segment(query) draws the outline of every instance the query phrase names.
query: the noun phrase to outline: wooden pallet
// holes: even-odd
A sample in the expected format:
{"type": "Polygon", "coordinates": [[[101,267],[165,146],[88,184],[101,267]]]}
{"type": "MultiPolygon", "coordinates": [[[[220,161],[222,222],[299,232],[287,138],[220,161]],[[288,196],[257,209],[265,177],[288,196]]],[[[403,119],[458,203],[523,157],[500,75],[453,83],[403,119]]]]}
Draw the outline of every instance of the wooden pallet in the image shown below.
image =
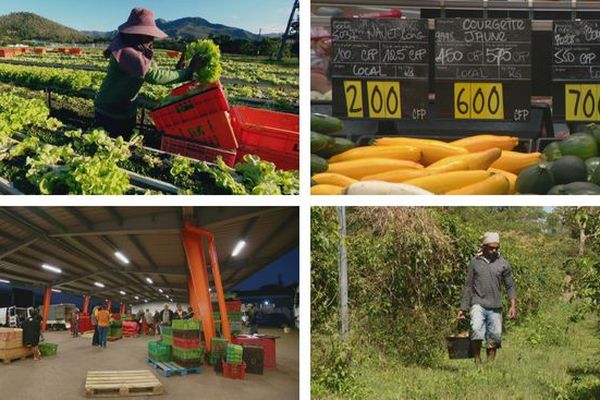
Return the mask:
{"type": "Polygon", "coordinates": [[[25,359],[25,358],[33,355],[31,350],[24,347],[17,348],[11,349],[6,349],[0,350],[0,360],[5,364],[9,364],[13,361],[19,359],[25,359]]]}
{"type": "Polygon", "coordinates": [[[203,369],[200,367],[190,368],[186,368],[179,365],[174,362],[158,362],[148,358],[148,363],[154,366],[156,370],[164,376],[169,377],[175,375],[179,375],[184,376],[190,373],[200,373],[203,369]]]}
{"type": "Polygon", "coordinates": [[[86,397],[116,397],[160,395],[164,393],[164,388],[158,379],[151,371],[145,370],[138,370],[134,371],[89,371],[86,379],[85,386],[86,397]]]}

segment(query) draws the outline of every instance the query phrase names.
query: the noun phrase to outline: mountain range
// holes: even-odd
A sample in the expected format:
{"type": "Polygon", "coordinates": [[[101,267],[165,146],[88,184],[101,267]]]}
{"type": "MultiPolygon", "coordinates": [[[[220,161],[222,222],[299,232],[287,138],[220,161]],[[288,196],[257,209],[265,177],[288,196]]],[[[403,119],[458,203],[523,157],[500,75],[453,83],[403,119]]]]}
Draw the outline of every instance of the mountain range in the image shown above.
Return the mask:
{"type": "MultiPolygon", "coordinates": [[[[94,31],[78,31],[35,14],[26,12],[16,12],[0,17],[0,41],[29,40],[43,40],[61,42],[83,42],[101,38],[109,39],[115,35],[117,31],[106,32],[94,31]]],[[[200,17],[187,17],[171,21],[156,19],[157,26],[172,38],[179,38],[190,40],[207,37],[211,34],[215,36],[227,35],[233,39],[256,40],[258,36],[245,30],[220,24],[214,24],[200,17]]]]}

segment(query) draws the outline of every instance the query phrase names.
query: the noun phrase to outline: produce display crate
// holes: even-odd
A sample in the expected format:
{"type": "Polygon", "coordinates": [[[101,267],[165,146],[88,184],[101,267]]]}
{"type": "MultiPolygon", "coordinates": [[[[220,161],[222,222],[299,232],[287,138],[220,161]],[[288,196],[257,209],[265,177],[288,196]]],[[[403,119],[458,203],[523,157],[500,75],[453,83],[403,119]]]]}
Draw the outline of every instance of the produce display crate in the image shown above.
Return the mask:
{"type": "Polygon", "coordinates": [[[241,146],[249,146],[279,152],[285,154],[299,154],[299,116],[295,114],[277,112],[268,110],[241,106],[234,106],[231,111],[234,128],[239,142],[241,146]]]}
{"type": "Polygon", "coordinates": [[[17,339],[22,341],[22,329],[18,328],[10,328],[0,327],[0,341],[7,341],[17,339]]]}
{"type": "Polygon", "coordinates": [[[161,341],[166,344],[171,345],[172,345],[173,339],[173,337],[169,335],[162,335],[161,337],[161,341]]]}
{"type": "Polygon", "coordinates": [[[223,376],[228,378],[233,379],[245,380],[246,370],[246,364],[243,362],[236,365],[227,363],[223,358],[222,360],[223,376]]]}
{"type": "Polygon", "coordinates": [[[202,345],[200,338],[190,338],[190,339],[175,337],[174,335],[173,340],[173,347],[175,348],[188,349],[197,349],[201,347],[202,345]]]}
{"type": "Polygon", "coordinates": [[[185,349],[174,347],[172,349],[172,357],[184,360],[195,359],[204,359],[204,348],[190,349],[185,349]]]}
{"type": "Polygon", "coordinates": [[[148,357],[152,360],[156,362],[167,362],[171,361],[171,354],[163,354],[148,352],[148,357]]]}
{"type": "Polygon", "coordinates": [[[232,364],[237,365],[243,362],[243,347],[239,345],[231,344],[230,343],[227,347],[226,356],[226,360],[228,364],[232,364]]]}
{"type": "Polygon", "coordinates": [[[74,55],[82,55],[83,53],[83,49],[79,48],[70,48],[68,51],[69,54],[74,55]]]}
{"type": "Polygon", "coordinates": [[[211,341],[211,352],[218,352],[220,351],[225,352],[229,343],[229,342],[226,338],[213,337],[211,341]]]}
{"type": "Polygon", "coordinates": [[[173,320],[172,325],[172,329],[175,330],[200,330],[202,329],[202,325],[201,321],[198,321],[190,319],[188,320],[173,320]]]}
{"type": "Polygon", "coordinates": [[[242,330],[242,321],[231,321],[230,324],[230,329],[232,333],[233,334],[237,334],[241,332],[242,330]]]}
{"type": "Polygon", "coordinates": [[[214,313],[213,311],[213,316],[214,320],[218,320],[222,319],[220,317],[220,312],[216,311],[214,313]]]}
{"type": "Polygon", "coordinates": [[[170,58],[177,58],[181,56],[181,52],[177,51],[166,51],[166,55],[170,58]]]}
{"type": "Polygon", "coordinates": [[[58,344],[51,343],[47,342],[42,342],[44,343],[40,343],[38,347],[42,356],[51,356],[56,355],[58,348],[58,344]]]}
{"type": "Polygon", "coordinates": [[[169,354],[171,351],[171,345],[167,344],[163,342],[151,341],[149,341],[147,347],[148,345],[148,352],[154,353],[157,354],[169,354]]]}
{"type": "Polygon", "coordinates": [[[199,338],[200,336],[201,331],[199,330],[184,330],[174,329],[173,332],[173,337],[175,337],[185,339],[192,339],[199,338]]]}
{"type": "Polygon", "coordinates": [[[238,143],[234,133],[230,117],[229,112],[225,111],[221,111],[213,114],[200,117],[188,122],[182,123],[171,128],[169,128],[169,132],[164,132],[169,136],[173,136],[200,143],[212,147],[226,149],[237,149],[238,143]]]}
{"type": "Polygon", "coordinates": [[[161,326],[161,334],[163,335],[172,336],[172,327],[170,326],[161,326]]]}
{"type": "Polygon", "coordinates": [[[229,300],[225,302],[226,308],[229,314],[232,314],[232,312],[240,312],[242,303],[241,300],[229,300]]]}
{"type": "Polygon", "coordinates": [[[176,154],[202,161],[213,162],[217,161],[217,157],[221,157],[227,166],[233,167],[235,165],[237,153],[236,150],[216,148],[200,144],[196,142],[168,136],[164,135],[161,140],[161,150],[169,153],[176,154]]]}
{"type": "Polygon", "coordinates": [[[247,373],[256,374],[262,375],[264,370],[264,350],[262,346],[253,345],[247,344],[243,344],[243,362],[247,364],[246,371],[247,373]]]}
{"type": "Polygon", "coordinates": [[[255,155],[259,157],[263,160],[272,162],[278,169],[285,170],[299,170],[299,157],[298,153],[283,153],[267,149],[261,147],[242,144],[237,150],[237,155],[236,162],[242,162],[245,155],[255,155]]]}
{"type": "Polygon", "coordinates": [[[209,364],[211,365],[220,366],[222,357],[225,355],[224,352],[220,351],[222,352],[211,352],[209,355],[209,364]]]}
{"type": "Polygon", "coordinates": [[[242,319],[242,313],[240,312],[228,312],[228,317],[230,321],[241,321],[242,319]]]}
{"type": "Polygon", "coordinates": [[[195,368],[200,367],[204,364],[203,359],[180,359],[176,357],[173,357],[172,361],[181,366],[185,368],[195,368]]]}
{"type": "Polygon", "coordinates": [[[37,54],[45,54],[47,53],[47,49],[43,48],[34,48],[34,53],[37,54]]]}

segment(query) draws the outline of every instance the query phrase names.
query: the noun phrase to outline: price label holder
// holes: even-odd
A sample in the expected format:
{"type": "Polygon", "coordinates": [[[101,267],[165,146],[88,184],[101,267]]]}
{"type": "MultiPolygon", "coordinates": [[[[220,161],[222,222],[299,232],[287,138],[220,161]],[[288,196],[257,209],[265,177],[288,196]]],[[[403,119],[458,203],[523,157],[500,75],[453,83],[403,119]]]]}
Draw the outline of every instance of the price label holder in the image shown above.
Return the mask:
{"type": "Polygon", "coordinates": [[[600,21],[588,20],[579,21],[553,21],[553,55],[552,68],[553,116],[557,119],[572,122],[587,122],[600,121],[600,21]]]}
{"type": "Polygon", "coordinates": [[[429,41],[428,20],[408,19],[332,18],[332,50],[331,69],[333,97],[332,101],[333,115],[345,118],[363,118],[387,120],[397,120],[401,119],[418,120],[426,119],[428,115],[429,41]]]}
{"type": "Polygon", "coordinates": [[[523,122],[529,120],[531,105],[531,21],[518,19],[441,18],[436,20],[435,55],[435,73],[436,85],[435,116],[440,119],[523,122]]]}

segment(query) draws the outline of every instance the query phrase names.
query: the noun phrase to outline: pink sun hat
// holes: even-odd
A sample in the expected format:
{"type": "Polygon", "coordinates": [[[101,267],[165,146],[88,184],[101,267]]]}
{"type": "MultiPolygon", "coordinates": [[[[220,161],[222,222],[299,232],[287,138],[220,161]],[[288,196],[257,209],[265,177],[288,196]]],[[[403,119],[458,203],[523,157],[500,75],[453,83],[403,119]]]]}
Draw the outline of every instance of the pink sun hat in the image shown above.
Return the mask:
{"type": "Polygon", "coordinates": [[[151,10],[142,8],[134,8],[131,12],[127,22],[119,26],[118,29],[119,33],[132,34],[145,35],[157,38],[166,38],[168,35],[157,27],[155,21],[154,14],[151,10]]]}

